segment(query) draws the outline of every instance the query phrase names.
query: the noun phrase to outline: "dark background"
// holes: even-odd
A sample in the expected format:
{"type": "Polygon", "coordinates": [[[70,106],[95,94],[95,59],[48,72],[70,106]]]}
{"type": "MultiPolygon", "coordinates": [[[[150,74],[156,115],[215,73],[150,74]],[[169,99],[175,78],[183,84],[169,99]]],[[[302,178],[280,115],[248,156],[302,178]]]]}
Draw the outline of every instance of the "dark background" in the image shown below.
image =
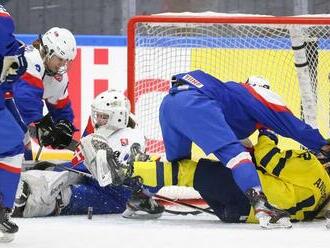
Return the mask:
{"type": "Polygon", "coordinates": [[[75,34],[93,34],[126,35],[126,23],[130,16],[166,12],[197,12],[210,11],[226,13],[238,13],[261,14],[280,15],[280,16],[311,13],[309,14],[315,14],[330,13],[330,0],[0,0],[15,19],[17,33],[42,33],[54,26],[65,27],[71,30],[75,34]]]}

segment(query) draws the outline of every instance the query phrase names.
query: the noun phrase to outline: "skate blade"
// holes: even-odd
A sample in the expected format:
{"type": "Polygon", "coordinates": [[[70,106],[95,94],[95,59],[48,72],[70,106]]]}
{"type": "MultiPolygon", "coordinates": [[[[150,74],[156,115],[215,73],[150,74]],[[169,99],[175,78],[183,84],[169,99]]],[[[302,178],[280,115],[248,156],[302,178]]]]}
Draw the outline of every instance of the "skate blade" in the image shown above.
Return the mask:
{"type": "Polygon", "coordinates": [[[270,222],[270,218],[266,217],[264,218],[260,218],[259,220],[259,224],[261,228],[266,229],[287,229],[292,228],[292,223],[291,223],[289,218],[283,218],[279,219],[276,223],[272,223],[270,222]]]}
{"type": "Polygon", "coordinates": [[[129,219],[141,219],[148,220],[157,219],[161,217],[162,213],[152,214],[142,211],[135,211],[130,209],[126,209],[122,214],[122,217],[129,219]]]}
{"type": "Polygon", "coordinates": [[[16,236],[12,233],[4,233],[0,231],[0,243],[8,243],[13,241],[15,237],[16,236]]]}

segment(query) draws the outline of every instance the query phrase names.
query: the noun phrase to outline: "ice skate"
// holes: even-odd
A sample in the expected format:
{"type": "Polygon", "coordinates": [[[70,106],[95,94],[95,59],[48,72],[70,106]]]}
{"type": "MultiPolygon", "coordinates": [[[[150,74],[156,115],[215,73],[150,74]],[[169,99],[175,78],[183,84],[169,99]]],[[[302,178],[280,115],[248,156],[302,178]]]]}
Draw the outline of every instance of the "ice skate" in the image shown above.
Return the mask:
{"type": "Polygon", "coordinates": [[[290,228],[292,227],[292,223],[290,221],[290,217],[288,213],[286,211],[280,210],[274,207],[269,204],[265,195],[261,192],[259,192],[252,188],[247,191],[246,194],[251,204],[254,208],[256,217],[259,221],[259,225],[263,228],[267,229],[286,228],[290,228]]]}
{"type": "Polygon", "coordinates": [[[150,196],[146,195],[142,190],[138,192],[133,192],[131,199],[127,202],[126,209],[123,213],[122,215],[124,218],[139,219],[156,219],[160,217],[164,211],[164,206],[161,205],[157,202],[150,196]]]}
{"type": "Polygon", "coordinates": [[[0,244],[1,242],[5,243],[10,242],[14,240],[14,235],[18,230],[19,229],[17,225],[13,222],[10,219],[10,217],[11,209],[0,206],[0,244]]]}

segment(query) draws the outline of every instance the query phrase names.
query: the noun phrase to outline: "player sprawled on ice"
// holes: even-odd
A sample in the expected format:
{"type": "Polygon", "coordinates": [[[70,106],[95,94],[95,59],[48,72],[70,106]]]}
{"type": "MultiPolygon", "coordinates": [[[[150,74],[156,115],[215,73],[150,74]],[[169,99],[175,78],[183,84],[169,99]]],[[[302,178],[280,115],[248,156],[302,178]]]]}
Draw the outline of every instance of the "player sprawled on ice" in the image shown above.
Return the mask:
{"type": "MultiPolygon", "coordinates": [[[[89,207],[93,207],[93,214],[122,213],[125,209],[128,200],[137,210],[141,210],[154,218],[158,217],[165,209],[142,191],[140,184],[135,184],[134,180],[125,175],[132,173],[130,167],[126,165],[133,145],[138,145],[143,150],[145,146],[145,138],[130,115],[130,105],[128,100],[121,92],[110,90],[102,93],[94,99],[91,108],[91,120],[85,131],[86,136],[81,139],[81,145],[77,148],[73,161],[65,166],[84,172],[90,173],[94,179],[64,170],[58,171],[50,171],[32,170],[22,173],[21,190],[18,192],[14,216],[30,217],[63,214],[86,214],[89,207]],[[120,163],[120,168],[111,168],[108,163],[113,164],[120,163]],[[123,187],[122,182],[128,177],[127,185],[132,187],[123,187]],[[114,176],[112,169],[120,171],[114,176]]],[[[135,212],[129,211],[131,215],[135,212]]]]}
{"type": "MultiPolygon", "coordinates": [[[[277,146],[278,140],[277,136],[274,132],[264,129],[260,129],[257,143],[253,148],[249,147],[252,159],[255,162],[258,175],[264,193],[270,204],[289,214],[291,220],[313,220],[316,216],[324,217],[325,211],[330,208],[329,198],[330,196],[330,160],[321,154],[319,159],[307,150],[287,150],[281,151],[277,146]]],[[[140,176],[145,185],[159,189],[159,187],[175,185],[192,187],[199,192],[203,199],[207,202],[214,212],[223,222],[236,223],[240,222],[253,223],[257,223],[258,221],[255,216],[255,208],[251,207],[248,197],[241,190],[235,181],[231,170],[218,161],[213,161],[201,158],[198,162],[187,159],[172,162],[149,161],[143,162],[136,161],[132,164],[134,172],[133,176],[140,176]]],[[[278,226],[271,226],[268,228],[274,228],[278,226]]]]}
{"type": "Polygon", "coordinates": [[[25,142],[26,148],[25,155],[25,159],[32,160],[32,155],[30,139],[26,127],[35,125],[37,128],[37,137],[40,145],[47,146],[49,145],[56,149],[60,149],[66,146],[70,143],[74,129],[72,123],[74,117],[68,93],[68,77],[67,70],[71,61],[76,57],[76,42],[74,36],[69,30],[63,28],[53,27],[26,48],[26,57],[28,64],[27,70],[14,86],[12,91],[6,92],[6,105],[10,108],[15,103],[19,112],[12,111],[18,122],[26,133],[25,142]],[[44,103],[46,104],[49,114],[44,117],[43,112],[44,103]]]}
{"type": "Polygon", "coordinates": [[[14,239],[14,235],[18,230],[18,226],[10,220],[10,212],[14,205],[15,195],[20,175],[24,149],[23,140],[24,135],[19,125],[18,125],[5,104],[5,97],[4,92],[10,89],[20,76],[25,72],[27,64],[25,57],[24,58],[25,45],[15,39],[14,33],[15,25],[12,18],[2,5],[0,5],[0,242],[9,242],[14,239]]]}
{"type": "Polygon", "coordinates": [[[255,210],[256,217],[262,227],[280,226],[286,228],[292,225],[287,219],[286,213],[270,205],[264,193],[250,154],[246,152],[239,140],[247,138],[259,127],[268,128],[285,137],[292,138],[317,153],[321,152],[330,157],[330,145],[321,135],[318,130],[313,128],[294,116],[290,110],[281,102],[279,96],[275,94],[266,88],[233,82],[224,82],[200,70],[175,75],[172,79],[172,87],[160,106],[160,121],[167,159],[173,162],[191,157],[191,145],[193,141],[207,154],[213,153],[227,168],[231,169],[234,179],[240,189],[247,197],[255,210]]]}

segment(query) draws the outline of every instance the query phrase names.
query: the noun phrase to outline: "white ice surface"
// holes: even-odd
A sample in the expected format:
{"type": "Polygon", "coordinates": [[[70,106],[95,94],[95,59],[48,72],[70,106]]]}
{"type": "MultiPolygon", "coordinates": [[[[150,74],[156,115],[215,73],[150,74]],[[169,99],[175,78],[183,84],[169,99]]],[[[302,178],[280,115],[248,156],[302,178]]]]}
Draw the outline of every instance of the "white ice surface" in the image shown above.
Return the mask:
{"type": "Polygon", "coordinates": [[[160,220],[126,220],[119,215],[105,215],[93,216],[93,220],[88,220],[87,216],[67,216],[25,219],[13,219],[21,227],[13,242],[6,244],[0,244],[0,247],[13,248],[83,248],[87,247],[94,248],[172,248],[178,247],[183,248],[199,247],[204,248],[230,248],[235,247],[246,248],[250,247],[275,248],[289,247],[307,248],[330,248],[330,229],[325,229],[325,220],[309,223],[295,223],[292,229],[284,230],[261,230],[258,225],[242,224],[223,224],[214,217],[207,214],[202,214],[195,216],[177,216],[166,213],[160,220]]]}

